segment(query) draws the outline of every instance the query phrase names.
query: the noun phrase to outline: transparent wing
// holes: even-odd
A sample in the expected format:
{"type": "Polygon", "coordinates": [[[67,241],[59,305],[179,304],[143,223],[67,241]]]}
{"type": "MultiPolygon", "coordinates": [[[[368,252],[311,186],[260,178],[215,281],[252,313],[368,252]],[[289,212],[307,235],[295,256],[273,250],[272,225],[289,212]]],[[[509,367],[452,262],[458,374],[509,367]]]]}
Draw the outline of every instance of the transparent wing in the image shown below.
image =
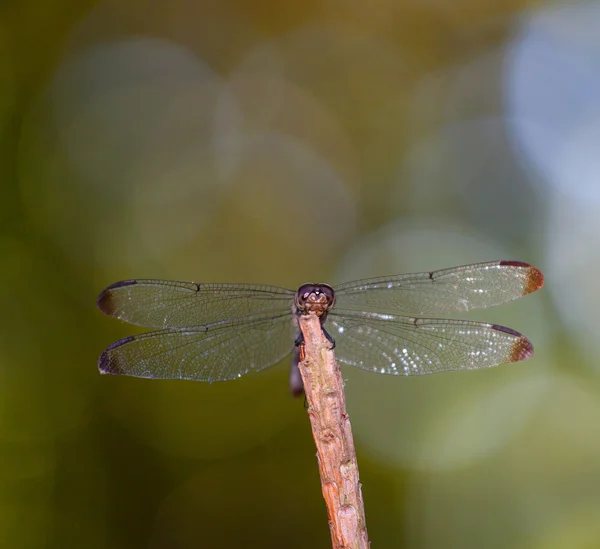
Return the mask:
{"type": "Polygon", "coordinates": [[[417,318],[371,313],[359,313],[352,311],[343,311],[338,314],[331,313],[326,322],[326,327],[336,343],[336,358],[341,363],[384,374],[399,375],[423,375],[452,370],[468,370],[485,368],[508,362],[515,362],[529,358],[533,352],[532,344],[525,336],[509,328],[497,325],[469,321],[417,318]]]}
{"type": "Polygon", "coordinates": [[[203,326],[197,326],[184,329],[167,329],[128,337],[114,343],[103,352],[97,365],[102,373],[127,375],[154,379],[183,379],[213,382],[235,379],[251,371],[259,371],[277,363],[293,350],[296,333],[290,314],[274,317],[262,314],[243,321],[229,321],[203,326]]]}
{"type": "Polygon", "coordinates": [[[262,312],[271,312],[274,316],[286,311],[291,317],[291,306],[295,292],[277,287],[243,284],[201,284],[160,280],[139,279],[118,282],[107,287],[99,296],[97,302],[99,308],[103,313],[140,326],[159,328],[177,328],[215,323],[224,319],[235,319],[262,312]]]}
{"type": "Polygon", "coordinates": [[[392,312],[419,315],[427,314],[440,315],[497,305],[520,297],[539,289],[543,284],[543,274],[530,264],[514,261],[497,261],[463,266],[430,272],[375,278],[343,284],[336,288],[336,299],[335,308],[343,309],[392,312]]]}

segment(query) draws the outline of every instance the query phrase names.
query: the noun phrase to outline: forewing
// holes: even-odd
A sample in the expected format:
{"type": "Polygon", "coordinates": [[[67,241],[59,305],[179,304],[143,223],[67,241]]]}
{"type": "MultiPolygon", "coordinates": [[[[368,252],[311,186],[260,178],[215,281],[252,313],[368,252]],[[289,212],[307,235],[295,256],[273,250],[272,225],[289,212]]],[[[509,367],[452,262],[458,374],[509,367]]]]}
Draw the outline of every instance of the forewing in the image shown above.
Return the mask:
{"type": "Polygon", "coordinates": [[[245,284],[207,284],[145,279],[120,281],[106,288],[98,297],[97,304],[101,311],[107,314],[136,325],[155,328],[177,328],[211,324],[222,320],[239,318],[263,312],[269,312],[276,315],[286,312],[291,316],[291,308],[294,292],[276,287],[245,284]]]}
{"type": "Polygon", "coordinates": [[[439,315],[493,306],[516,299],[539,289],[543,284],[543,274],[531,265],[516,261],[497,261],[463,266],[430,272],[375,278],[343,284],[336,288],[336,308],[343,309],[390,312],[417,315],[439,315]]]}
{"type": "Polygon", "coordinates": [[[341,314],[329,314],[326,327],[336,343],[335,350],[337,360],[341,363],[384,374],[399,375],[423,375],[452,370],[470,370],[491,367],[503,363],[524,360],[532,355],[534,347],[526,337],[512,329],[497,325],[468,321],[403,317],[395,315],[361,314],[344,310],[341,314]]]}
{"type": "Polygon", "coordinates": [[[296,330],[288,313],[274,318],[259,314],[250,321],[221,323],[184,329],[169,329],[145,333],[125,338],[109,346],[101,355],[98,363],[101,373],[126,375],[155,379],[183,379],[213,382],[234,379],[252,371],[259,371],[277,363],[293,350],[296,330]]]}

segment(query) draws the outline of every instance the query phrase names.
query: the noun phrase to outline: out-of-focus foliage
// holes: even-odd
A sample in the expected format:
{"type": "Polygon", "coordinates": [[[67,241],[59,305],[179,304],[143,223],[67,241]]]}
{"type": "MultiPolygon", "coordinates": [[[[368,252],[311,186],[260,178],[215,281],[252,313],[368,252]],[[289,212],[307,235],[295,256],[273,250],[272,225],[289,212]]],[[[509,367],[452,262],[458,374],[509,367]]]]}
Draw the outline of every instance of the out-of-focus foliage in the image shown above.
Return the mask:
{"type": "Polygon", "coordinates": [[[354,427],[370,535],[374,548],[590,549],[600,547],[600,287],[596,281],[600,256],[600,5],[596,2],[459,1],[290,2],[118,1],[87,3],[49,1],[7,2],[0,6],[0,176],[2,183],[0,379],[0,548],[150,549],[329,547],[329,535],[306,410],[287,393],[287,362],[258,375],[219,385],[100,377],[95,363],[104,346],[135,329],[100,315],[93,304],[98,291],[115,280],[142,277],[203,281],[263,282],[293,288],[306,281],[340,282],[367,276],[432,269],[491,259],[521,259],[542,268],[547,282],[543,292],[476,317],[523,330],[537,346],[532,360],[491,370],[403,379],[345,370],[348,403],[354,427]]]}

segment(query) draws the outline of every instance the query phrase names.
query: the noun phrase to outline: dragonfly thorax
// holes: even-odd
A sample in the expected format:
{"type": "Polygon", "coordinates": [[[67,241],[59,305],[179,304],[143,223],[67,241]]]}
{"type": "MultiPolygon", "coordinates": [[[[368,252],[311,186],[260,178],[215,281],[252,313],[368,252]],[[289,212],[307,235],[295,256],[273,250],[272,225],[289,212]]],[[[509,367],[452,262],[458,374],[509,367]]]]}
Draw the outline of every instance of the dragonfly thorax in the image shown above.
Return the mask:
{"type": "Polygon", "coordinates": [[[312,313],[320,317],[326,314],[334,304],[335,300],[335,293],[332,287],[326,284],[321,283],[317,284],[304,284],[298,290],[295,297],[295,302],[296,310],[301,314],[308,314],[312,313]]]}

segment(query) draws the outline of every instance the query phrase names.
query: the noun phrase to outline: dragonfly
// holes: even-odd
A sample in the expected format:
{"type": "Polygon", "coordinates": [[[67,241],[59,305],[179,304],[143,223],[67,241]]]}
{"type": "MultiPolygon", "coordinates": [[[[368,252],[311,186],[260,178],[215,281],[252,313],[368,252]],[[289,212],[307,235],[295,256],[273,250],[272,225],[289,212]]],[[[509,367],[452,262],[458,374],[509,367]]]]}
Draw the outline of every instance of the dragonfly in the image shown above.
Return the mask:
{"type": "Polygon", "coordinates": [[[132,279],[114,283],[100,293],[96,303],[102,312],[132,324],[156,330],[123,338],[110,345],[100,356],[98,366],[101,373],[126,375],[154,379],[180,379],[214,382],[236,379],[248,373],[264,370],[292,354],[290,385],[293,395],[302,394],[302,381],[298,370],[299,348],[303,342],[297,319],[304,314],[316,314],[340,364],[389,375],[423,375],[452,370],[474,370],[528,359],[533,353],[532,342],[519,332],[501,325],[465,320],[446,319],[441,316],[494,306],[519,298],[540,289],[544,282],[543,274],[530,264],[518,261],[493,261],[427,272],[370,278],[342,284],[335,288],[325,283],[304,284],[296,291],[268,285],[184,282],[150,279],[132,279]]]}

